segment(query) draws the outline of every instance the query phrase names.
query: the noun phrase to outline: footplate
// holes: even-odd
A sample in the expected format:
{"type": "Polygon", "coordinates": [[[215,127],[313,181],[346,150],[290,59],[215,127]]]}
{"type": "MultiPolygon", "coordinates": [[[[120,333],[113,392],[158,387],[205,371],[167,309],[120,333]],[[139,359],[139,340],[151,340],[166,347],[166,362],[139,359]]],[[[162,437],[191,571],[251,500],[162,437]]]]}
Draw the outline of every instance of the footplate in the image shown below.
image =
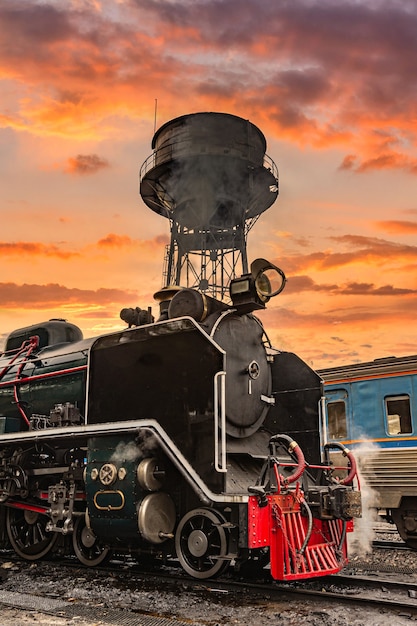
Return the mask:
{"type": "Polygon", "coordinates": [[[261,502],[257,496],[250,496],[248,505],[249,509],[249,548],[270,547],[270,558],[271,576],[277,580],[294,580],[328,575],[339,572],[346,563],[346,553],[345,522],[338,520],[318,520],[302,513],[302,498],[300,493],[290,492],[285,494],[274,494],[266,496],[267,502],[261,502]]]}

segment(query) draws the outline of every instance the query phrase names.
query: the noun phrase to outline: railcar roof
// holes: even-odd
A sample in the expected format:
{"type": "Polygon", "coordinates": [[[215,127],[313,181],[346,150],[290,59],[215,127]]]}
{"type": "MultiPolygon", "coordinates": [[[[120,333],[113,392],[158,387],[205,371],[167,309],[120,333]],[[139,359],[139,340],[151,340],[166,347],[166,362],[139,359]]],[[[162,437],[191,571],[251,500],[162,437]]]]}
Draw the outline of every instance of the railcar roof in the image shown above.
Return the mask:
{"type": "Polygon", "coordinates": [[[398,373],[398,374],[413,373],[417,373],[417,355],[397,357],[393,356],[376,359],[374,361],[344,365],[320,369],[316,371],[326,383],[343,378],[350,379],[370,376],[375,377],[382,375],[398,373]]]}

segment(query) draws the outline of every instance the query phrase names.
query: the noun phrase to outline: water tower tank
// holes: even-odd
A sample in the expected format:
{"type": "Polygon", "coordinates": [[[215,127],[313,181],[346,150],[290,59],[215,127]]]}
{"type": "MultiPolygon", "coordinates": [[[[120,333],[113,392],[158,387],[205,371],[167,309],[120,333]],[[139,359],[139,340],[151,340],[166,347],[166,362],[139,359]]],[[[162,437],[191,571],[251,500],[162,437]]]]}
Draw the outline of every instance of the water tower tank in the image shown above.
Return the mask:
{"type": "Polygon", "coordinates": [[[208,112],[184,115],[166,123],[154,134],[152,145],[154,152],[142,166],[140,192],[145,203],[154,211],[189,229],[230,228],[258,215],[271,206],[278,194],[277,170],[272,160],[265,163],[266,140],[261,131],[249,121],[230,114],[208,112]]]}

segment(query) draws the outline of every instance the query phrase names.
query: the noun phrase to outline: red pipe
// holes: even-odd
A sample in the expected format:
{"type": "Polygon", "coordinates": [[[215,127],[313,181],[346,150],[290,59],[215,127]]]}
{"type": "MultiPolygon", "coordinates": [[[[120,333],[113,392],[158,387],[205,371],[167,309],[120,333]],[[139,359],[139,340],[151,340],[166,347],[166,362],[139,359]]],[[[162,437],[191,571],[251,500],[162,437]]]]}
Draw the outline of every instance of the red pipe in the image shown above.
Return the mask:
{"type": "Polygon", "coordinates": [[[69,368],[64,370],[56,371],[18,379],[16,378],[10,381],[0,383],[0,387],[4,387],[40,380],[63,375],[70,374],[87,369],[87,365],[83,365],[72,368],[69,368]]]}
{"type": "Polygon", "coordinates": [[[334,441],[335,442],[329,442],[324,445],[324,449],[326,450],[326,458],[328,459],[327,451],[331,448],[337,448],[343,452],[343,456],[347,457],[350,463],[350,467],[347,475],[344,479],[337,481],[342,485],[347,485],[351,483],[357,474],[357,466],[355,458],[352,452],[342,444],[334,441]]]}
{"type": "Polygon", "coordinates": [[[348,458],[348,459],[350,463],[350,470],[348,474],[345,478],[340,481],[340,484],[345,485],[346,485],[350,484],[353,480],[357,473],[357,467],[356,460],[352,453],[347,449],[342,453],[348,458]]]}
{"type": "Polygon", "coordinates": [[[306,463],[304,455],[298,443],[292,439],[289,435],[281,434],[277,434],[272,437],[269,442],[271,453],[273,455],[274,445],[278,442],[287,444],[289,454],[294,453],[297,459],[297,463],[295,471],[289,476],[284,478],[280,475],[280,480],[281,484],[286,485],[290,484],[298,480],[303,473],[306,467],[306,463]]]}
{"type": "Polygon", "coordinates": [[[289,452],[293,451],[297,458],[297,466],[295,472],[289,476],[282,480],[283,484],[288,484],[292,483],[296,481],[300,478],[304,471],[306,467],[306,463],[304,455],[300,447],[297,442],[293,441],[289,447],[289,452]]]}
{"type": "Polygon", "coordinates": [[[5,503],[5,505],[12,508],[23,510],[27,510],[38,513],[42,514],[46,514],[48,513],[50,509],[49,508],[22,502],[9,501],[5,503]]]}
{"type": "MultiPolygon", "coordinates": [[[[24,359],[20,364],[17,370],[16,375],[16,380],[20,380],[21,373],[28,360],[29,357],[33,350],[37,348],[39,344],[39,336],[33,336],[29,338],[29,343],[24,359]]],[[[30,424],[30,420],[29,420],[20,404],[20,402],[17,391],[17,384],[14,384],[14,398],[19,411],[24,421],[29,428],[30,424]]]]}

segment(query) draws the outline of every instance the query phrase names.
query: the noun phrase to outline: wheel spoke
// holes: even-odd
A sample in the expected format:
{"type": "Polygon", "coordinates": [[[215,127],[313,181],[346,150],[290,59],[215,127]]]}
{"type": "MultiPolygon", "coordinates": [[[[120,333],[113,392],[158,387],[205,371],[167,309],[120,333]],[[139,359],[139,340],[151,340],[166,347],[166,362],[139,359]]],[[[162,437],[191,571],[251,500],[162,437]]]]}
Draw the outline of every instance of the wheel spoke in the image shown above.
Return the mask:
{"type": "Polygon", "coordinates": [[[179,524],[176,535],[176,549],[178,558],[185,571],[196,578],[208,578],[217,575],[227,567],[228,561],[224,558],[228,549],[228,537],[222,525],[224,520],[220,513],[207,509],[197,509],[186,514],[179,524]]]}
{"type": "Polygon", "coordinates": [[[78,518],[74,528],[73,537],[73,545],[74,551],[79,561],[85,565],[94,567],[102,563],[111,556],[111,552],[109,548],[101,543],[99,539],[95,536],[93,531],[87,527],[85,520],[85,515],[78,517],[78,518]]]}
{"type": "Polygon", "coordinates": [[[6,525],[8,537],[14,551],[21,557],[28,560],[37,560],[48,554],[55,544],[57,540],[57,534],[47,532],[46,528],[49,518],[45,515],[31,512],[8,508],[6,518],[6,525]]]}

